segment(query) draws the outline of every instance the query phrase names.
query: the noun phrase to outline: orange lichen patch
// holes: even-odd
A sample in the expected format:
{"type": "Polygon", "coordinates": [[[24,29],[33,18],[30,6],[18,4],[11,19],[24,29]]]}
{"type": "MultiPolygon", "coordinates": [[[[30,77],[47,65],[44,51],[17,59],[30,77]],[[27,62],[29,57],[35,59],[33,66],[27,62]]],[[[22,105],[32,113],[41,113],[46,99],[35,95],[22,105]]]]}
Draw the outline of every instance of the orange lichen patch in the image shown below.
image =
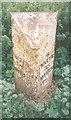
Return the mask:
{"type": "Polygon", "coordinates": [[[52,83],[53,67],[54,56],[55,42],[56,27],[57,21],[57,13],[55,12],[51,13],[43,12],[23,12],[21,13],[11,13],[12,19],[12,32],[13,50],[14,65],[15,77],[15,82],[16,88],[20,91],[37,100],[42,100],[47,96],[47,92],[49,87],[52,83]]]}

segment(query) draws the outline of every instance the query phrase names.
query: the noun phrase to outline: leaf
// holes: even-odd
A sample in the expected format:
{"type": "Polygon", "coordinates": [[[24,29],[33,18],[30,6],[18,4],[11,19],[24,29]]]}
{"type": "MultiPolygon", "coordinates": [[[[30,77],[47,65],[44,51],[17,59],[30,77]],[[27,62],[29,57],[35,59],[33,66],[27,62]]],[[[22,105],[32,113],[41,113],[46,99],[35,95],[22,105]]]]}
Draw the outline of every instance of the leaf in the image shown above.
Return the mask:
{"type": "Polygon", "coordinates": [[[69,86],[68,85],[64,85],[63,83],[63,88],[64,90],[69,92],[69,86]]]}
{"type": "Polygon", "coordinates": [[[62,111],[65,115],[69,115],[69,110],[65,109],[62,109],[62,111]]]}
{"type": "Polygon", "coordinates": [[[66,107],[70,108],[69,107],[69,102],[67,102],[66,105],[66,107]]]}
{"type": "Polygon", "coordinates": [[[57,68],[54,70],[54,74],[57,76],[60,76],[62,72],[63,71],[59,68],[57,68]]]}
{"type": "Polygon", "coordinates": [[[55,109],[51,108],[49,111],[49,117],[56,118],[57,118],[58,114],[59,114],[57,109],[55,109]]]}
{"type": "Polygon", "coordinates": [[[13,114],[11,113],[9,114],[10,118],[13,117],[13,114]]]}
{"type": "Polygon", "coordinates": [[[23,117],[23,114],[21,113],[19,113],[19,118],[23,117]]]}
{"type": "Polygon", "coordinates": [[[64,92],[64,96],[69,96],[69,91],[65,91],[67,92],[64,92]]]}
{"type": "Polygon", "coordinates": [[[67,98],[62,98],[62,100],[61,100],[63,103],[67,102],[67,98]]]}
{"type": "Polygon", "coordinates": [[[64,73],[67,74],[69,73],[69,65],[67,65],[62,69],[64,69],[64,73]]]}
{"type": "Polygon", "coordinates": [[[19,96],[17,94],[13,94],[12,97],[17,98],[19,96]]]}
{"type": "Polygon", "coordinates": [[[3,87],[3,85],[0,85],[0,91],[3,87]]]}
{"type": "Polygon", "coordinates": [[[49,109],[48,107],[45,111],[45,114],[49,114],[49,109]]]}
{"type": "Polygon", "coordinates": [[[7,107],[7,103],[3,103],[3,106],[6,107],[7,107]]]}
{"type": "Polygon", "coordinates": [[[42,103],[38,103],[35,107],[38,111],[40,111],[44,110],[44,105],[42,103]]]}
{"type": "Polygon", "coordinates": [[[12,91],[8,91],[7,95],[10,96],[8,95],[12,94],[12,91]]]}

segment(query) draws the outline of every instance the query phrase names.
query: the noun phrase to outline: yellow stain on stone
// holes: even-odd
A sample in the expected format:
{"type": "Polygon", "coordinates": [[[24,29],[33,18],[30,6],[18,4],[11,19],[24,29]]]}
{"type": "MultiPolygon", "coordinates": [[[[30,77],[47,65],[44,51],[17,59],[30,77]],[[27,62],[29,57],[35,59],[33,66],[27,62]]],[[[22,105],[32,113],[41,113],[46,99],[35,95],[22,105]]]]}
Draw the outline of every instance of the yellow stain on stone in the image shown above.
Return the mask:
{"type": "Polygon", "coordinates": [[[19,12],[13,12],[15,13],[11,13],[12,28],[12,32],[13,50],[14,66],[15,82],[16,88],[20,91],[35,99],[39,100],[43,100],[47,95],[47,93],[48,89],[52,82],[52,76],[54,56],[55,43],[55,39],[57,20],[57,12],[23,12],[17,13],[19,12]]]}

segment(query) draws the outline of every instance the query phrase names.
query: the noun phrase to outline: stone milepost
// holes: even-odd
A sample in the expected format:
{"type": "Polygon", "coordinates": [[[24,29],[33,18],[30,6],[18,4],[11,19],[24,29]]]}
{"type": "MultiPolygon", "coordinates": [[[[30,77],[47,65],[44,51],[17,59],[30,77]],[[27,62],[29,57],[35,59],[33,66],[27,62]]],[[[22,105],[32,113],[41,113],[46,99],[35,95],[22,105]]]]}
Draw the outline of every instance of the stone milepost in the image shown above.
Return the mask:
{"type": "Polygon", "coordinates": [[[33,99],[43,101],[45,98],[46,100],[47,94],[48,88],[49,88],[52,82],[53,70],[54,52],[55,48],[55,38],[57,22],[57,12],[18,12],[12,12],[11,14],[12,32],[13,53],[14,65],[14,69],[15,83],[16,89],[22,92],[27,95],[33,99]]]}

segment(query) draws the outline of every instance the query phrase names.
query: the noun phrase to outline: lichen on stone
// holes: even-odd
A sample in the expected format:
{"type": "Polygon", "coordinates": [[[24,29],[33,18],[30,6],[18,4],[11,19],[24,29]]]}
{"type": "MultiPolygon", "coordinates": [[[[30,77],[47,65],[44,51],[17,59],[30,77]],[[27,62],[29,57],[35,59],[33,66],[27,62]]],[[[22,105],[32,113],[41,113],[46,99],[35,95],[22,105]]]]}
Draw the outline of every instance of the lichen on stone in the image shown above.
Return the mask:
{"type": "Polygon", "coordinates": [[[13,51],[14,64],[15,82],[16,88],[24,93],[37,99],[43,100],[47,95],[48,87],[52,84],[52,80],[53,64],[54,58],[55,40],[56,29],[57,19],[57,13],[55,12],[23,12],[18,13],[14,12],[16,13],[11,13],[12,25],[12,33],[13,51]]]}

